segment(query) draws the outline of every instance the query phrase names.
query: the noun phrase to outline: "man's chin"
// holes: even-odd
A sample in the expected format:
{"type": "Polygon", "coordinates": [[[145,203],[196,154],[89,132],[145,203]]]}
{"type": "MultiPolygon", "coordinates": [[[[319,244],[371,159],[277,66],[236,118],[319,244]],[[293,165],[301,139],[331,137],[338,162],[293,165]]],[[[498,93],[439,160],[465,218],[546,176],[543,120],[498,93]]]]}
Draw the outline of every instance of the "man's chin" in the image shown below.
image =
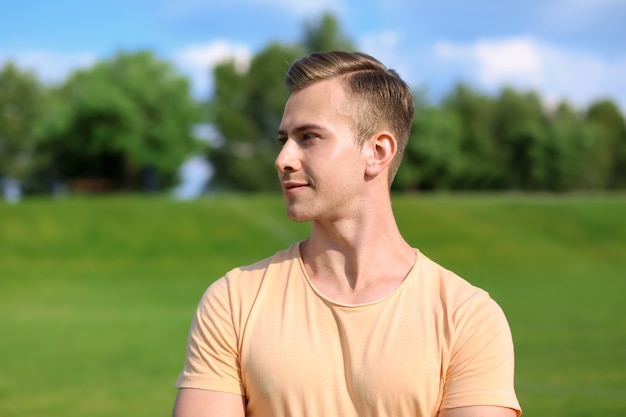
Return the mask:
{"type": "Polygon", "coordinates": [[[297,222],[307,222],[311,220],[310,215],[308,215],[299,210],[294,210],[287,207],[287,217],[291,220],[297,222]]]}

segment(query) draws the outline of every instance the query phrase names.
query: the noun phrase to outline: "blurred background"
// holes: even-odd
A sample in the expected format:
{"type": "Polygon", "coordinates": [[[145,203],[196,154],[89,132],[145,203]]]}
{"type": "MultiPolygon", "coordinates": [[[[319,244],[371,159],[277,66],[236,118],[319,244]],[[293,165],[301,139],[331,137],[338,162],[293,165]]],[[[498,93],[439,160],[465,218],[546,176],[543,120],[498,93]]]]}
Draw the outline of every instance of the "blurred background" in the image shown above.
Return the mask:
{"type": "Polygon", "coordinates": [[[515,340],[517,360],[516,387],[526,416],[626,416],[626,318],[622,307],[626,284],[626,192],[626,28],[625,0],[494,1],[324,0],[305,2],[278,0],[131,0],[89,1],[0,0],[0,416],[168,416],[177,390],[172,386],[182,366],[187,330],[198,299],[209,284],[231,268],[258,260],[306,236],[309,225],[287,222],[273,164],[277,152],[276,131],[287,95],[282,81],[290,62],[310,52],[337,49],[365,51],[398,71],[413,89],[418,110],[404,161],[394,184],[394,210],[406,240],[436,261],[490,292],[507,313],[515,340]]]}
{"type": "Polygon", "coordinates": [[[0,5],[0,175],[7,201],[29,193],[57,194],[114,191],[173,191],[183,199],[209,189],[259,191],[276,189],[272,160],[276,152],[275,134],[286,96],[282,79],[290,61],[312,51],[340,49],[365,51],[398,71],[414,89],[418,110],[407,156],[394,188],[401,190],[499,190],[554,191],[623,189],[626,184],[626,130],[623,111],[626,106],[626,31],[620,21],[626,16],[626,3],[621,0],[568,0],[515,2],[479,1],[327,1],[307,2],[239,0],[228,2],[194,0],[172,1],[18,1],[4,0],[0,5]]]}

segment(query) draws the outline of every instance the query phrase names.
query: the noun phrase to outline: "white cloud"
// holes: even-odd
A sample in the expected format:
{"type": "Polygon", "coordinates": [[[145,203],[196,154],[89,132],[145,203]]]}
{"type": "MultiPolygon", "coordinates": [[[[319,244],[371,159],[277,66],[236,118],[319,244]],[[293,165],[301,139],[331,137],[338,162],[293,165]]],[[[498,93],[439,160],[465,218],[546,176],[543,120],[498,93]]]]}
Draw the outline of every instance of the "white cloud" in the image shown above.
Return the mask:
{"type": "Polygon", "coordinates": [[[482,40],[467,44],[440,42],[435,47],[437,58],[443,61],[464,67],[472,80],[480,87],[493,91],[505,85],[511,85],[518,88],[537,90],[549,104],[562,99],[566,99],[576,105],[584,106],[599,98],[612,97],[626,110],[626,56],[616,61],[612,61],[588,52],[561,48],[541,42],[529,37],[482,40]]]}
{"type": "Polygon", "coordinates": [[[402,54],[399,48],[402,36],[397,31],[389,30],[384,31],[367,33],[358,40],[358,49],[363,52],[369,54],[379,60],[389,68],[396,70],[407,83],[412,84],[416,81],[410,77],[413,75],[409,63],[406,58],[406,55],[402,54]]]}
{"type": "Polygon", "coordinates": [[[70,73],[80,68],[85,68],[91,66],[96,62],[97,58],[96,54],[90,52],[74,53],[67,53],[39,50],[22,51],[16,52],[0,50],[0,64],[9,61],[14,62],[18,67],[35,72],[42,82],[47,83],[59,83],[64,81],[70,73]]]}
{"type": "Polygon", "coordinates": [[[381,57],[380,59],[384,61],[384,56],[389,54],[390,50],[395,49],[398,45],[400,37],[399,33],[391,30],[376,32],[365,34],[359,41],[359,48],[376,57],[381,57]]]}
{"type": "MultiPolygon", "coordinates": [[[[243,71],[247,69],[253,54],[247,46],[219,40],[208,43],[191,45],[176,52],[173,57],[173,61],[182,74],[189,77],[191,83],[194,96],[203,99],[209,94],[212,86],[212,76],[211,72],[214,65],[232,59],[239,70],[243,71]]],[[[33,71],[42,82],[50,84],[62,83],[74,71],[94,65],[100,58],[94,53],[89,52],[77,53],[68,53],[40,50],[28,50],[16,52],[0,50],[0,66],[9,61],[13,62],[20,68],[33,71]]]]}
{"type": "Polygon", "coordinates": [[[233,60],[237,69],[244,72],[248,67],[253,54],[247,46],[239,44],[234,44],[222,40],[218,40],[204,44],[197,44],[188,46],[175,53],[173,59],[178,68],[190,79],[194,95],[199,98],[206,98],[210,92],[212,85],[212,69],[216,64],[230,60],[233,60]]]}

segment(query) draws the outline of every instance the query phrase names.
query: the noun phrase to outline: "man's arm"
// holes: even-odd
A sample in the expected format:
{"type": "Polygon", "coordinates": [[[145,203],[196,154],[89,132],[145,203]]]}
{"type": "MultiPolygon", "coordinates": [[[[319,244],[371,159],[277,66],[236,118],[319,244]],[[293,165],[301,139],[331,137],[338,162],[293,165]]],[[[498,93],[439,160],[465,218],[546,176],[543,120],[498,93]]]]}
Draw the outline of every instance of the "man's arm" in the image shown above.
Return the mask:
{"type": "Polygon", "coordinates": [[[178,393],[173,411],[173,417],[245,417],[245,399],[242,395],[215,391],[187,388],[181,388],[178,393]]]}
{"type": "Polygon", "coordinates": [[[462,407],[440,410],[437,417],[516,417],[517,414],[515,410],[509,408],[494,406],[470,406],[466,407],[462,407]]]}

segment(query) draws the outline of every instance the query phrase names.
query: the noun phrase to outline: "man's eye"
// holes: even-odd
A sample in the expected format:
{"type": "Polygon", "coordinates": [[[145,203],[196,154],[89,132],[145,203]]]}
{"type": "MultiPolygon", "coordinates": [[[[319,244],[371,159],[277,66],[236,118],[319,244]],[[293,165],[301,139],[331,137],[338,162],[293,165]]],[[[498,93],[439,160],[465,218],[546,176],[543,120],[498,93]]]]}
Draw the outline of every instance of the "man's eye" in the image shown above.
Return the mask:
{"type": "Polygon", "coordinates": [[[283,147],[287,141],[287,138],[281,137],[280,136],[277,140],[277,141],[279,145],[279,146],[283,147]]]}
{"type": "Polygon", "coordinates": [[[316,135],[311,133],[307,133],[302,135],[302,139],[306,141],[312,139],[316,137],[316,135]]]}

